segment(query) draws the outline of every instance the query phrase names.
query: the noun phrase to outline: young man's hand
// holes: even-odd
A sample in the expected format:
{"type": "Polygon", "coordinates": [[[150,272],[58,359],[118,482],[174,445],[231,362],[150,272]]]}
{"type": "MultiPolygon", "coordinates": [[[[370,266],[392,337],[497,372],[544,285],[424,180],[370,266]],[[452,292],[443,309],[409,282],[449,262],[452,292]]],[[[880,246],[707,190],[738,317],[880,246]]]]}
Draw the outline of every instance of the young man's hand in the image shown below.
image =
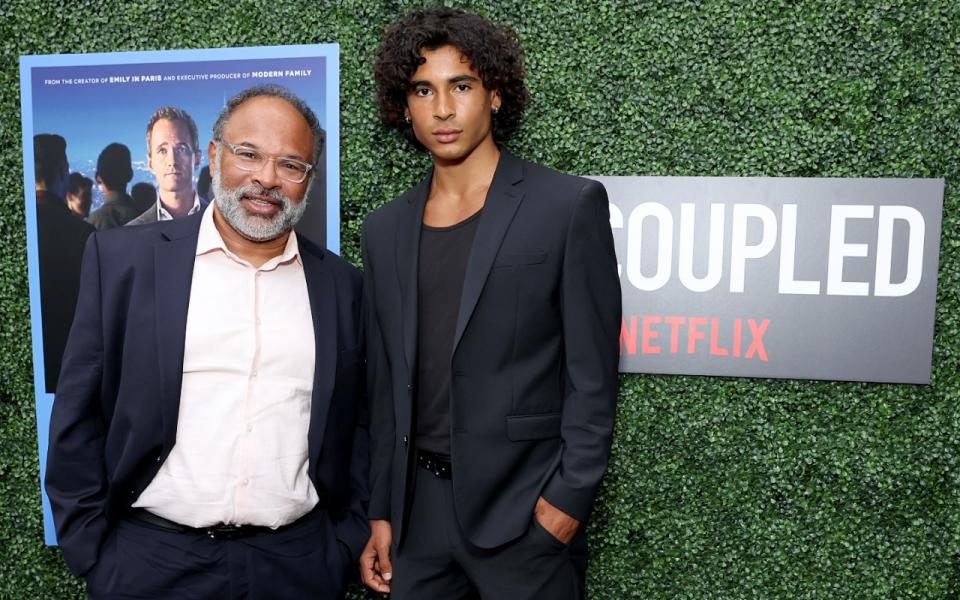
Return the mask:
{"type": "Polygon", "coordinates": [[[385,520],[370,520],[371,536],[361,554],[359,563],[362,581],[370,588],[375,591],[388,593],[390,589],[389,583],[392,577],[392,566],[390,560],[390,548],[392,540],[392,528],[390,522],[385,520]]]}
{"type": "Polygon", "coordinates": [[[580,524],[578,520],[572,517],[550,503],[544,498],[540,496],[537,501],[534,511],[534,518],[538,521],[541,526],[562,543],[567,544],[572,540],[578,529],[580,524]]]}

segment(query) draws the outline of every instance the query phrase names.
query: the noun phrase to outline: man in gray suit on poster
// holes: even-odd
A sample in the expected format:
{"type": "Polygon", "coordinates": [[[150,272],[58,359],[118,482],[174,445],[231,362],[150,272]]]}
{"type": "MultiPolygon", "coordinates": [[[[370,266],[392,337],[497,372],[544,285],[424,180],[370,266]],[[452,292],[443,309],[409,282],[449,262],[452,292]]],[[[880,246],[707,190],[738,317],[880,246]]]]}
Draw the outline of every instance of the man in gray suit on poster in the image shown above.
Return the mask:
{"type": "Polygon", "coordinates": [[[187,112],[177,107],[165,106],[155,111],[148,122],[146,130],[147,153],[147,165],[155,177],[158,190],[158,197],[155,203],[128,224],[136,225],[184,217],[199,212],[206,204],[198,195],[194,187],[193,174],[201,162],[197,125],[187,112]]]}

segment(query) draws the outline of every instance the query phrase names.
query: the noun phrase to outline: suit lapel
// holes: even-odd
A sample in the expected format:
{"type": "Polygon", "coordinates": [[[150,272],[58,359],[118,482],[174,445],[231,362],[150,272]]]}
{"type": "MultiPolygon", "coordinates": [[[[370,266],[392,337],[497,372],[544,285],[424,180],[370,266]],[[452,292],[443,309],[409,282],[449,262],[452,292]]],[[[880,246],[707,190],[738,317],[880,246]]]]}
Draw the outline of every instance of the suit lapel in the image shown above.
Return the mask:
{"type": "Polygon", "coordinates": [[[299,246],[304,271],[313,324],[315,344],[315,360],[310,419],[308,434],[308,454],[311,465],[316,465],[323,440],[335,380],[338,357],[337,322],[337,299],[336,282],[323,258],[322,251],[317,251],[302,242],[299,246]]]}
{"type": "Polygon", "coordinates": [[[424,208],[433,174],[432,168],[425,178],[415,187],[407,193],[407,207],[402,220],[397,224],[396,237],[396,250],[397,272],[401,294],[401,305],[403,328],[403,346],[409,377],[413,379],[413,370],[416,363],[416,346],[418,326],[418,269],[420,237],[424,208]]]}
{"type": "Polygon", "coordinates": [[[488,191],[466,269],[454,338],[453,351],[455,353],[464,331],[472,315],[503,239],[523,197],[523,190],[517,185],[523,178],[522,162],[502,149],[497,169],[488,191]]]}
{"type": "Polygon", "coordinates": [[[154,246],[155,290],[155,312],[161,388],[163,403],[161,407],[164,432],[175,430],[178,418],[182,377],[186,325],[201,213],[193,216],[173,221],[161,234],[164,240],[154,246]]]}

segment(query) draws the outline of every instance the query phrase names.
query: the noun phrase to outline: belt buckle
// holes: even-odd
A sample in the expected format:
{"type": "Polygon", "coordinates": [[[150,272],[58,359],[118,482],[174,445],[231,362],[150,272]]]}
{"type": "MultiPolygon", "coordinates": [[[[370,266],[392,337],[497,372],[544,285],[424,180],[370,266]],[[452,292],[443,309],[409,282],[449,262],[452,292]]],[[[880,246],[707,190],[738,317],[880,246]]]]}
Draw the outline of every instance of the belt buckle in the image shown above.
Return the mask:
{"type": "Polygon", "coordinates": [[[449,462],[441,460],[432,455],[420,452],[417,452],[417,462],[419,466],[432,473],[437,479],[451,479],[451,466],[449,462]]]}
{"type": "Polygon", "coordinates": [[[229,541],[238,539],[241,535],[241,526],[222,524],[206,528],[205,533],[208,537],[212,539],[229,541]]]}

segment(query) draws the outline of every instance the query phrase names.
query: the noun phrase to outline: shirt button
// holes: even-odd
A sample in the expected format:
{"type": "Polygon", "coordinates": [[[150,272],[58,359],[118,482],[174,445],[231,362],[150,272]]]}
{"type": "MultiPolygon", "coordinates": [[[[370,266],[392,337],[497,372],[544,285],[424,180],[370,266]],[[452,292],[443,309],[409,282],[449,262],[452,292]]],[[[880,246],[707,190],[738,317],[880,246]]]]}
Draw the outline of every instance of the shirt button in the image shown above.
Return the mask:
{"type": "Polygon", "coordinates": [[[242,480],[241,485],[245,487],[249,484],[249,479],[246,478],[242,480]]]}
{"type": "Polygon", "coordinates": [[[251,378],[256,378],[258,375],[258,371],[255,370],[251,372],[251,378]]]}
{"type": "Polygon", "coordinates": [[[253,430],[253,426],[251,425],[247,425],[246,427],[246,431],[248,432],[252,432],[253,430]]]}

